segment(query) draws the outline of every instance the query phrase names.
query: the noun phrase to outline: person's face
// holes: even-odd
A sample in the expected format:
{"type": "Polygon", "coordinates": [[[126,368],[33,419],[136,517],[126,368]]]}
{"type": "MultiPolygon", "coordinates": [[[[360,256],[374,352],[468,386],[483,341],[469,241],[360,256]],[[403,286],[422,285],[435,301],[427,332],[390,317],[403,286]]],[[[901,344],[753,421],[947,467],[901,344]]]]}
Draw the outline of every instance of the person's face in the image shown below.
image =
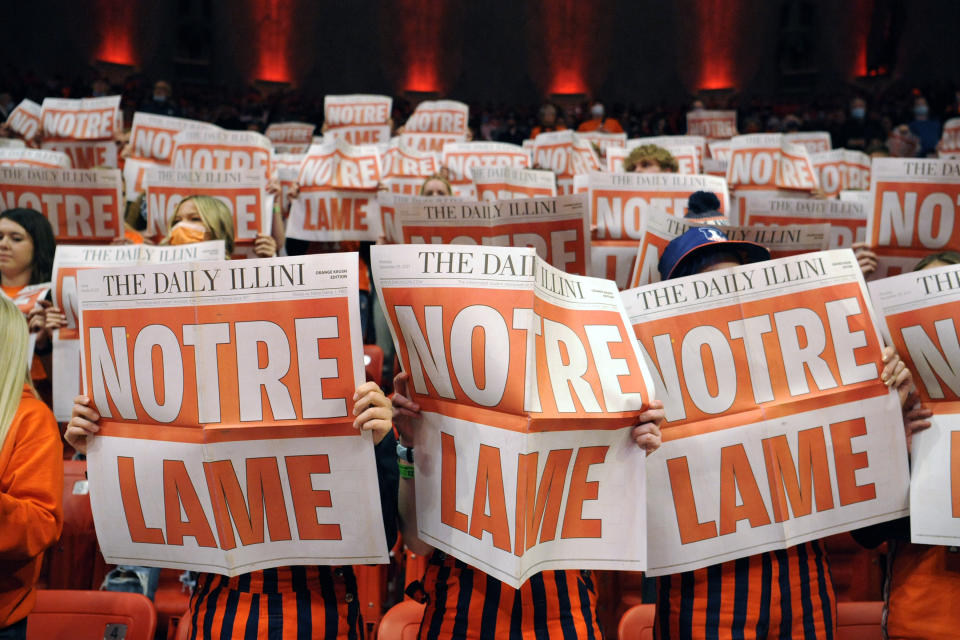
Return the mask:
{"type": "Polygon", "coordinates": [[[556,109],[552,107],[548,107],[543,110],[542,117],[542,124],[546,126],[553,126],[556,121],[556,115],[557,117],[556,109]]]}
{"type": "Polygon", "coordinates": [[[8,218],[1,218],[0,223],[0,274],[9,277],[19,275],[32,268],[34,256],[34,246],[33,239],[23,226],[8,218]]]}
{"type": "Polygon", "coordinates": [[[728,252],[720,251],[708,256],[705,260],[704,265],[698,273],[706,273],[734,267],[741,266],[741,261],[733,254],[728,252]]]}
{"type": "Polygon", "coordinates": [[[423,186],[422,195],[427,196],[447,196],[451,195],[448,190],[446,184],[440,180],[433,179],[435,180],[430,180],[423,186]]]}
{"type": "Polygon", "coordinates": [[[204,240],[213,240],[213,233],[202,217],[194,201],[188,200],[180,205],[174,216],[173,226],[180,222],[190,222],[204,226],[205,232],[204,240]]]}
{"type": "Polygon", "coordinates": [[[170,97],[170,91],[168,87],[164,84],[160,83],[156,83],[153,90],[154,98],[160,100],[164,100],[170,97]]]}
{"type": "Polygon", "coordinates": [[[659,163],[649,158],[642,158],[634,165],[633,172],[636,173],[660,173],[664,172],[660,167],[659,163]]]}

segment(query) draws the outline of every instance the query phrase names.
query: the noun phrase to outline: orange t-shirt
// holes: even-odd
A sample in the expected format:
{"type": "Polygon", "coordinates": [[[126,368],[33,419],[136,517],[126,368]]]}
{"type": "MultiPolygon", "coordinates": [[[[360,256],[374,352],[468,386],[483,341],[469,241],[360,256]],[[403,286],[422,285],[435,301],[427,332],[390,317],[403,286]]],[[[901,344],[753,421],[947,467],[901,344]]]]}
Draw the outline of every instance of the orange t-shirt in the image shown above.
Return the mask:
{"type": "Polygon", "coordinates": [[[606,133],[623,133],[623,129],[619,122],[613,118],[607,118],[603,119],[599,118],[595,118],[579,124],[578,131],[583,132],[590,132],[599,130],[602,126],[606,133]]]}
{"type": "Polygon", "coordinates": [[[539,125],[535,126],[531,131],[530,138],[535,139],[540,133],[551,132],[566,130],[568,128],[562,124],[552,127],[544,128],[539,125]]]}
{"type": "Polygon", "coordinates": [[[953,637],[960,627],[960,609],[953,604],[960,601],[960,554],[955,547],[935,546],[898,542],[892,551],[893,557],[889,585],[889,594],[887,618],[887,635],[892,640],[906,639],[927,640],[953,637]]]}
{"type": "Polygon", "coordinates": [[[28,615],[35,605],[35,585],[40,573],[44,552],[58,540],[62,525],[63,468],[61,439],[57,425],[51,410],[24,386],[18,407],[0,451],[0,577],[0,628],[16,623],[28,615]]]}

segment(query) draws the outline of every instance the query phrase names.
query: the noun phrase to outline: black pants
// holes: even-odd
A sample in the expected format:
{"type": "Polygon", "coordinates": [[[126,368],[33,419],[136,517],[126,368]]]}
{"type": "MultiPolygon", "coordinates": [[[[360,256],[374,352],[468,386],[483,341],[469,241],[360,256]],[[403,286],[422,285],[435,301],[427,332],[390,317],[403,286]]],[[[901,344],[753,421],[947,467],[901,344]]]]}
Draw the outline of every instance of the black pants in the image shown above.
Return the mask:
{"type": "Polygon", "coordinates": [[[0,629],[0,640],[26,640],[27,618],[25,618],[14,624],[0,629]]]}

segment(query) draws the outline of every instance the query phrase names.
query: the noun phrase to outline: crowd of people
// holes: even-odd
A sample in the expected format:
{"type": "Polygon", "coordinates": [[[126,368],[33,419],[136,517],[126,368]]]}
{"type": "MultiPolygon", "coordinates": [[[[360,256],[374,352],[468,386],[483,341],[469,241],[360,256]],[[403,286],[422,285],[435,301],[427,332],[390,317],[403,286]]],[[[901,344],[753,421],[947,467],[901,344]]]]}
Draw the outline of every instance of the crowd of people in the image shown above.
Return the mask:
{"type": "MultiPolygon", "coordinates": [[[[62,521],[62,446],[56,420],[41,400],[48,381],[50,337],[64,323],[63,312],[42,301],[24,314],[10,302],[24,287],[49,280],[54,250],[53,233],[43,214],[25,209],[0,212],[0,333],[0,583],[0,640],[25,637],[44,550],[56,542],[62,521]],[[35,335],[36,362],[27,362],[29,335],[35,335]]],[[[544,570],[516,590],[460,560],[433,549],[418,537],[413,473],[402,473],[416,444],[421,409],[409,393],[407,373],[399,372],[389,397],[372,381],[358,387],[354,397],[354,427],[373,432],[387,547],[392,547],[399,531],[407,548],[430,557],[426,573],[410,590],[425,606],[420,638],[554,637],[599,639],[603,633],[596,615],[598,592],[590,570],[544,570]]],[[[683,133],[688,108],[738,108],[740,132],[828,130],[837,146],[868,151],[884,145],[901,122],[916,139],[916,155],[934,154],[942,120],[957,116],[960,94],[908,92],[882,101],[858,96],[801,105],[723,102],[643,109],[595,102],[564,107],[552,103],[525,107],[471,106],[471,125],[475,138],[518,143],[539,132],[566,128],[627,133],[631,137],[683,133]]],[[[835,638],[836,602],[826,551],[818,540],[780,551],[766,552],[681,574],[659,577],[656,582],[657,638],[835,638]]],[[[230,577],[207,573],[197,576],[188,614],[191,638],[362,637],[364,631],[356,595],[356,578],[350,567],[287,566],[230,577]]],[[[121,87],[112,87],[100,78],[90,86],[26,77],[11,78],[7,71],[0,109],[8,113],[21,97],[108,95],[120,88],[127,114],[136,110],[208,120],[227,128],[263,130],[270,121],[301,120],[322,124],[322,100],[292,92],[263,95],[253,89],[225,93],[214,88],[178,87],[133,76],[121,87]]],[[[764,261],[771,256],[765,247],[728,240],[719,226],[692,229],[669,244],[658,265],[663,280],[764,261]]],[[[176,245],[218,239],[233,243],[232,217],[218,199],[197,196],[184,199],[170,216],[165,243],[176,245]]],[[[907,437],[929,425],[930,412],[918,404],[911,374],[892,347],[884,350],[882,380],[899,393],[907,437]]],[[[82,456],[98,431],[99,415],[87,396],[78,396],[65,432],[66,441],[82,456]]],[[[652,455],[660,446],[663,405],[656,400],[637,418],[631,434],[638,447],[652,455]]],[[[661,148],[640,147],[624,162],[626,171],[676,171],[676,160],[661,148]]],[[[691,196],[690,217],[710,217],[720,205],[713,195],[699,191],[691,196]]],[[[923,553],[902,540],[901,529],[860,532],[865,545],[896,538],[907,553],[923,553]]],[[[442,174],[426,178],[420,193],[432,196],[451,195],[450,185],[442,174]]],[[[960,255],[947,250],[916,265],[919,269],[959,263],[960,255]]],[[[256,255],[274,257],[280,245],[273,237],[262,237],[256,255]]],[[[394,100],[394,122],[403,122],[412,110],[406,100],[394,100]]],[[[868,271],[876,259],[867,247],[858,247],[861,265],[868,271]]],[[[890,596],[889,623],[904,626],[890,596]]],[[[949,628],[953,614],[945,611],[933,629],[949,628]]]]}

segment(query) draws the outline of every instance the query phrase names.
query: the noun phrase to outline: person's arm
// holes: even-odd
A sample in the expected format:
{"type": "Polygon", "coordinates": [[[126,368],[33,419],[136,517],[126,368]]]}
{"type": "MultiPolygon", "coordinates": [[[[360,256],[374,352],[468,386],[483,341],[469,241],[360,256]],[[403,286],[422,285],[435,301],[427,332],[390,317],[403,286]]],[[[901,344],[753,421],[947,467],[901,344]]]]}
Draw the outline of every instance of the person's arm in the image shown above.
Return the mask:
{"type": "MultiPolygon", "coordinates": [[[[416,514],[416,492],[415,477],[400,477],[398,500],[399,498],[398,512],[400,530],[405,546],[414,553],[425,557],[434,549],[419,538],[416,514]]],[[[420,406],[407,396],[409,375],[405,372],[400,372],[394,379],[393,411],[395,423],[400,434],[400,442],[405,446],[415,449],[415,433],[420,417],[420,406]]]]}
{"type": "Polygon", "coordinates": [[[396,462],[396,443],[393,433],[393,405],[376,383],[369,380],[355,390],[353,412],[355,417],[354,426],[359,429],[372,431],[373,437],[381,505],[387,548],[392,548],[397,536],[397,498],[399,474],[396,462]]]}
{"type": "Polygon", "coordinates": [[[12,479],[8,488],[0,494],[0,561],[11,563],[29,560],[38,556],[58,540],[62,526],[62,508],[63,476],[62,447],[54,416],[42,405],[32,403],[35,407],[28,407],[22,416],[18,415],[20,424],[9,432],[8,438],[13,438],[11,455],[2,475],[12,479]]]}

